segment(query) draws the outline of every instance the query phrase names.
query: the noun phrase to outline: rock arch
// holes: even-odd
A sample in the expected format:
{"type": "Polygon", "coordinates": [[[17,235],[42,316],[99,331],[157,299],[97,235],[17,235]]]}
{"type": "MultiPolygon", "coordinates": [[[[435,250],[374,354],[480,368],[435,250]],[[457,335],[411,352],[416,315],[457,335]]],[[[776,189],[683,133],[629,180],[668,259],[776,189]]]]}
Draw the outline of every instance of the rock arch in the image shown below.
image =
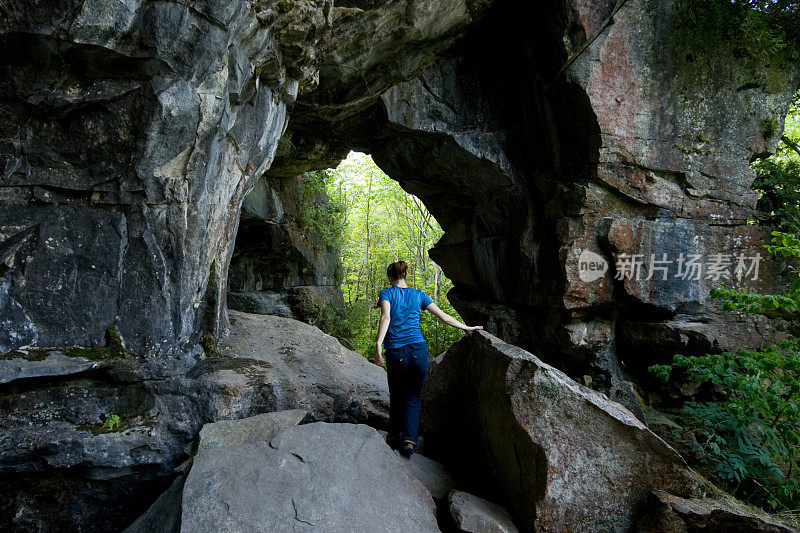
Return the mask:
{"type": "Polygon", "coordinates": [[[409,190],[423,198],[448,232],[434,253],[456,283],[455,300],[468,318],[488,323],[502,336],[583,372],[582,363],[614,344],[616,316],[627,308],[647,310],[649,326],[637,319],[637,335],[678,336],[686,328],[710,341],[719,334],[694,328],[692,316],[705,313],[707,284],[614,283],[609,275],[590,287],[576,278],[579,251],[661,252],[658,243],[700,235],[710,242],[688,247],[744,249],[764,237],[745,225],[754,198],[748,161],[775,145],[761,130],[762,118],[783,115],[798,78],[794,63],[722,55],[731,61],[689,60],[668,44],[676,22],[671,3],[631,2],[612,16],[613,4],[588,7],[551,1],[547,9],[451,0],[437,3],[356,3],[338,6],[328,1],[237,3],[191,9],[174,4],[144,5],[121,11],[91,1],[59,18],[48,2],[26,11],[22,1],[4,27],[4,42],[14,51],[6,62],[4,158],[4,293],[11,320],[4,326],[2,347],[100,344],[107,326],[116,325],[131,350],[167,354],[191,349],[203,329],[224,326],[225,268],[217,268],[209,286],[211,264],[227,266],[242,197],[266,171],[277,176],[331,165],[349,148],[365,149],[409,190]]]}
{"type": "MultiPolygon", "coordinates": [[[[15,0],[3,6],[0,90],[0,263],[0,354],[24,347],[104,346],[116,350],[119,335],[136,362],[114,374],[135,403],[160,402],[159,383],[148,388],[139,384],[174,378],[177,387],[199,353],[202,334],[224,332],[226,279],[244,195],[264,176],[289,176],[334,165],[350,148],[369,152],[387,173],[424,200],[447,232],[433,253],[455,284],[454,305],[469,321],[482,322],[507,341],[521,345],[579,378],[585,375],[634,410],[633,393],[619,371],[620,357],[632,367],[645,361],[641,354],[727,346],[760,338],[755,326],[719,319],[707,297],[713,280],[614,280],[610,271],[591,284],[580,281],[576,263],[585,249],[611,260],[612,254],[751,253],[767,238],[763,229],[746,225],[755,201],[749,161],[774,149],[778,136],[763,131],[763,119],[783,118],[800,79],[799,63],[790,56],[765,58],[739,53],[734,42],[690,53],[676,43],[675,2],[644,0],[591,3],[555,0],[524,7],[512,1],[444,0],[355,0],[211,1],[197,3],[15,0]]],[[[773,286],[777,272],[765,264],[754,290],[773,286]]],[[[193,430],[183,426],[168,437],[178,442],[193,430]]],[[[165,471],[181,449],[171,441],[165,471]]],[[[50,382],[26,384],[28,392],[50,382]]]]}

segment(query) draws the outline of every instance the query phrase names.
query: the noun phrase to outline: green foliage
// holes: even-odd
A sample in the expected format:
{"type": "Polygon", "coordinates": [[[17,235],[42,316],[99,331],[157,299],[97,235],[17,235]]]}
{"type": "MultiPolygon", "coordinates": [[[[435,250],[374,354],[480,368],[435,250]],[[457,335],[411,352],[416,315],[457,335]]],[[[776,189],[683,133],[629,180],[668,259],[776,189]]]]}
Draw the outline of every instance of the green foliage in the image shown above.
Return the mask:
{"type": "Polygon", "coordinates": [[[679,0],[675,3],[677,19],[677,25],[682,31],[679,37],[696,50],[706,50],[723,42],[734,42],[740,52],[752,55],[771,56],[785,51],[798,41],[797,29],[798,19],[798,2],[794,0],[679,0]]]}
{"type": "MultiPolygon", "coordinates": [[[[717,479],[737,496],[772,511],[788,512],[800,508],[800,404],[800,339],[790,338],[759,351],[741,350],[735,353],[708,354],[700,357],[676,355],[671,365],[653,365],[648,369],[665,382],[671,379],[674,370],[679,369],[691,380],[712,385],[720,398],[704,402],[690,401],[684,405],[683,412],[687,424],[694,429],[699,441],[697,449],[706,460],[714,464],[714,473],[717,479]]],[[[742,290],[719,288],[712,291],[712,296],[723,300],[723,310],[794,317],[800,301],[800,271],[795,269],[793,281],[787,295],[761,295],[742,290]]],[[[770,253],[789,258],[800,258],[800,241],[795,234],[772,232],[772,244],[764,246],[770,253]]]]}
{"type": "Polygon", "coordinates": [[[353,349],[352,341],[353,335],[352,325],[345,310],[333,305],[323,303],[312,298],[304,300],[299,306],[298,310],[303,320],[317,327],[326,333],[337,338],[348,348],[353,349]]]}
{"type": "MultiPolygon", "coordinates": [[[[377,304],[378,292],[387,285],[386,268],[389,263],[402,259],[409,264],[407,279],[408,284],[426,292],[442,310],[458,318],[457,314],[444,295],[453,285],[443,274],[440,267],[429,258],[428,251],[443,234],[442,229],[420,200],[403,191],[399,184],[380,170],[367,154],[352,153],[336,169],[327,171],[326,192],[331,201],[340,207],[337,215],[341,226],[342,274],[342,289],[345,300],[345,321],[350,330],[352,346],[370,360],[373,356],[380,312],[377,304]]],[[[461,331],[447,326],[428,313],[421,313],[420,327],[432,354],[438,354],[463,335],[461,331]]]]}
{"type": "Polygon", "coordinates": [[[775,154],[770,158],[757,161],[753,164],[757,177],[752,187],[760,193],[755,216],[760,223],[778,227],[785,231],[800,234],[800,100],[797,94],[787,115],[784,125],[784,131],[775,154]]]}
{"type": "Polygon", "coordinates": [[[120,414],[101,415],[101,421],[96,423],[84,424],[76,425],[77,429],[91,432],[94,436],[111,433],[121,433],[139,427],[143,430],[154,427],[155,421],[150,415],[145,412],[125,412],[120,414]]]}
{"type": "Polygon", "coordinates": [[[769,138],[773,136],[777,131],[778,125],[778,120],[774,117],[766,117],[762,122],[762,129],[764,138],[769,138]]]}
{"type": "Polygon", "coordinates": [[[753,165],[758,175],[753,187],[759,190],[760,195],[755,216],[759,221],[768,225],[774,225],[786,230],[800,233],[800,162],[793,160],[768,159],[757,162],[753,165]]]}
{"type": "Polygon", "coordinates": [[[102,424],[103,428],[109,431],[113,431],[121,425],[121,420],[120,415],[112,414],[102,424]]]}
{"type": "Polygon", "coordinates": [[[315,237],[330,251],[338,250],[342,244],[341,240],[343,228],[344,212],[344,206],[335,197],[331,198],[327,193],[326,179],[330,178],[327,171],[311,171],[303,174],[302,189],[302,198],[300,203],[297,223],[307,238],[315,237]]]}
{"type": "Polygon", "coordinates": [[[800,508],[800,406],[797,402],[800,396],[800,342],[795,339],[757,351],[740,350],[735,354],[728,352],[697,357],[675,356],[672,365],[655,365],[649,369],[665,381],[669,380],[672,369],[682,369],[692,379],[700,383],[712,383],[724,392],[724,398],[717,401],[687,402],[684,407],[685,419],[699,436],[698,451],[715,464],[715,477],[739,496],[772,511],[789,511],[800,508]]]}
{"type": "Polygon", "coordinates": [[[200,337],[199,344],[203,347],[206,357],[220,357],[220,354],[218,350],[217,339],[212,333],[206,332],[200,337]]]}
{"type": "Polygon", "coordinates": [[[122,340],[115,326],[111,325],[106,328],[105,333],[105,346],[80,347],[76,346],[63,349],[64,354],[70,357],[79,357],[97,361],[125,357],[126,353],[122,340]]]}

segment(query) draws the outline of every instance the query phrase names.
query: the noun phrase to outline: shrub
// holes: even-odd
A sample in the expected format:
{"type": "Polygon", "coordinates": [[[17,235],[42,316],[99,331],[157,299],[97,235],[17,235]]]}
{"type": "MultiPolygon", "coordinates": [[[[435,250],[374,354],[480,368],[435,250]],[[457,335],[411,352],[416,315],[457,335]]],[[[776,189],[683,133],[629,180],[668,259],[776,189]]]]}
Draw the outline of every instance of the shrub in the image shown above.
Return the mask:
{"type": "MultiPolygon", "coordinates": [[[[738,497],[748,500],[769,510],[786,512],[800,509],[800,411],[800,339],[790,338],[759,351],[744,350],[699,356],[675,355],[671,365],[652,365],[649,370],[666,382],[673,377],[673,370],[679,370],[689,379],[714,386],[715,398],[705,402],[689,401],[683,407],[684,420],[694,431],[698,438],[696,449],[704,459],[713,464],[715,477],[738,497]]],[[[747,313],[771,314],[780,313],[790,317],[796,312],[800,298],[800,272],[794,270],[796,276],[788,295],[759,295],[742,290],[718,288],[712,291],[712,296],[724,300],[723,309],[728,311],[738,310],[747,313]]],[[[772,245],[764,245],[769,252],[787,257],[800,257],[800,240],[794,235],[773,231],[772,245]]]]}
{"type": "Polygon", "coordinates": [[[119,427],[121,424],[121,417],[115,414],[111,414],[105,421],[102,425],[103,428],[107,430],[112,431],[119,427]]]}
{"type": "Polygon", "coordinates": [[[711,383],[719,388],[724,396],[722,400],[702,402],[688,401],[684,407],[685,421],[695,431],[699,441],[696,451],[715,464],[714,475],[737,496],[773,511],[788,511],[800,508],[800,474],[798,461],[800,453],[800,407],[797,403],[800,390],[800,343],[795,339],[756,351],[740,350],[736,353],[711,354],[698,357],[675,356],[673,365],[655,365],[650,369],[666,381],[674,369],[683,369],[691,379],[701,383],[711,383]]]}

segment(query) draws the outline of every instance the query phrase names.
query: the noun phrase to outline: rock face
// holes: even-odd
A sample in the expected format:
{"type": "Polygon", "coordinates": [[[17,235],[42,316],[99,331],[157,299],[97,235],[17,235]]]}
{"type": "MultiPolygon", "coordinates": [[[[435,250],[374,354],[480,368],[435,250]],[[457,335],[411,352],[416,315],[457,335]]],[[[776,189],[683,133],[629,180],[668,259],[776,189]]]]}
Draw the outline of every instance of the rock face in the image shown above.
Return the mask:
{"type": "Polygon", "coordinates": [[[765,343],[775,337],[769,326],[721,315],[708,290],[721,283],[761,291],[778,290],[780,265],[764,257],[756,280],[754,270],[737,278],[738,257],[745,257],[745,273],[769,236],[769,229],[747,225],[755,203],[749,160],[773,150],[780,132],[769,134],[763,128],[764,119],[783,117],[800,75],[793,50],[773,56],[741,53],[738,41],[694,49],[681,34],[681,3],[650,0],[625,4],[612,18],[613,2],[595,3],[556,0],[528,7],[498,1],[458,45],[407,80],[396,82],[376,99],[346,100],[321,78],[319,89],[301,96],[268,175],[282,176],[301,169],[328,166],[351,147],[370,152],[378,164],[409,191],[421,197],[446,232],[431,254],[456,285],[449,298],[468,321],[483,324],[504,339],[531,350],[576,378],[588,375],[593,385],[636,409],[636,398],[622,367],[641,377],[648,365],[679,352],[688,354],[765,343]],[[603,274],[592,280],[581,279],[581,257],[594,257],[605,263],[603,274]],[[685,275],[682,262],[693,256],[704,265],[698,275],[685,275]],[[625,280],[620,256],[642,263],[625,280]],[[716,257],[724,274],[707,270],[716,257]],[[659,351],[643,358],[652,344],[659,344],[659,351]]]}
{"type": "Polygon", "coordinates": [[[268,442],[241,444],[202,450],[196,456],[184,489],[181,531],[293,531],[298,530],[343,531],[438,532],[433,501],[426,488],[403,468],[383,440],[373,428],[361,425],[314,423],[290,428],[268,442]]]}
{"type": "Polygon", "coordinates": [[[167,354],[190,349],[204,328],[215,333],[224,328],[226,279],[243,198],[270,166],[287,123],[287,106],[322,84],[325,92],[346,100],[364,98],[363,81],[370,80],[366,92],[373,101],[394,82],[408,78],[435,53],[451,45],[475,19],[479,8],[461,0],[450,0],[433,5],[385,1],[359,7],[334,7],[330,0],[209,2],[197,7],[168,3],[90,1],[68,9],[55,0],[44,2],[21,0],[9,3],[0,31],[5,50],[0,95],[3,177],[0,241],[4,264],[2,308],[10,310],[0,333],[7,350],[30,344],[49,346],[101,344],[105,327],[114,324],[136,353],[167,354]],[[389,56],[396,60],[392,69],[383,66],[389,56]]]}
{"type": "MultiPolygon", "coordinates": [[[[763,119],[783,118],[799,76],[791,50],[776,56],[738,53],[734,42],[699,50],[685,49],[677,3],[650,0],[628,3],[611,18],[613,4],[552,0],[540,6],[458,0],[353,2],[338,7],[328,0],[209,2],[198,8],[172,3],[91,1],[67,10],[55,1],[14,0],[0,26],[5,53],[0,98],[3,173],[0,254],[5,265],[0,286],[0,343],[5,351],[26,346],[101,345],[105,327],[115,324],[132,352],[152,355],[190,352],[203,331],[224,331],[228,269],[245,193],[254,194],[242,223],[241,251],[233,271],[239,308],[283,313],[294,304],[281,299],[285,288],[327,286],[331,270],[317,261],[308,276],[296,268],[310,260],[295,241],[282,259],[273,242],[297,239],[282,224],[274,182],[335,164],[349,149],[367,150],[390,175],[424,200],[446,230],[435,256],[456,286],[452,298],[463,315],[577,375],[589,373],[600,387],[611,388],[620,377],[616,359],[634,360],[643,342],[671,337],[670,350],[726,348],[728,323],[702,328],[714,311],[705,277],[672,283],[614,280],[614,267],[592,283],[579,279],[579,257],[588,250],[613,264],[616,253],[661,258],[665,252],[676,275],[675,254],[752,254],[768,235],[745,225],[755,203],[749,160],[774,148],[778,135],[762,131],[763,119]],[[267,280],[250,268],[269,258],[277,279],[267,280]]],[[[774,271],[765,263],[760,281],[730,280],[755,289],[771,287],[774,271]]]]}
{"type": "Polygon", "coordinates": [[[700,482],[677,453],[625,409],[602,394],[582,386],[522,349],[506,344],[485,332],[458,341],[432,367],[423,398],[422,422],[428,453],[445,457],[461,471],[470,466],[479,478],[508,503],[520,527],[532,531],[628,531],[635,525],[636,510],[646,501],[650,490],[661,489],[690,497],[698,491],[700,482]]]}
{"type": "Polygon", "coordinates": [[[626,4],[601,31],[614,3],[549,2],[551,16],[522,16],[518,8],[497,6],[481,27],[481,40],[421,71],[414,79],[396,85],[381,95],[386,121],[379,141],[368,143],[378,164],[410,190],[422,198],[446,231],[432,253],[456,286],[449,296],[466,320],[484,324],[505,340],[532,350],[575,377],[589,374],[595,386],[609,392],[625,388],[618,360],[639,372],[654,360],[642,361],[647,346],[658,343],[665,354],[695,353],[769,341],[763,327],[756,337],[734,334],[739,324],[735,317],[719,317],[719,308],[709,299],[709,289],[721,283],[763,291],[777,288],[776,265],[765,259],[755,281],[752,272],[738,280],[734,274],[739,254],[752,258],[770,238],[768,229],[746,225],[755,202],[748,160],[773,148],[778,137],[765,135],[761,125],[766,116],[783,117],[788,98],[797,86],[797,65],[788,64],[789,57],[736,59],[735,44],[726,43],[709,59],[702,51],[682,49],[676,3],[647,1],[626,4]],[[680,254],[708,263],[716,253],[728,262],[726,278],[678,276],[680,254]],[[590,251],[608,266],[598,279],[582,281],[579,258],[590,251]],[[615,279],[620,253],[644,262],[631,280],[615,279]],[[650,269],[650,258],[665,259],[669,271],[650,269]],[[764,90],[741,89],[757,85],[764,90]]]}
{"type": "Polygon", "coordinates": [[[288,178],[261,178],[243,201],[240,224],[228,275],[228,307],[240,311],[289,317],[313,323],[328,307],[330,312],[343,307],[338,270],[340,253],[315,230],[312,223],[323,224],[328,222],[317,213],[324,212],[328,200],[323,193],[318,193],[309,187],[305,175],[288,178]]]}
{"type": "Polygon", "coordinates": [[[651,494],[647,504],[647,514],[637,524],[637,531],[644,533],[653,533],[667,531],[679,533],[713,531],[743,531],[773,533],[797,533],[796,529],[777,523],[770,519],[752,515],[752,511],[733,509],[717,501],[684,499],[661,491],[657,491],[651,494]]]}

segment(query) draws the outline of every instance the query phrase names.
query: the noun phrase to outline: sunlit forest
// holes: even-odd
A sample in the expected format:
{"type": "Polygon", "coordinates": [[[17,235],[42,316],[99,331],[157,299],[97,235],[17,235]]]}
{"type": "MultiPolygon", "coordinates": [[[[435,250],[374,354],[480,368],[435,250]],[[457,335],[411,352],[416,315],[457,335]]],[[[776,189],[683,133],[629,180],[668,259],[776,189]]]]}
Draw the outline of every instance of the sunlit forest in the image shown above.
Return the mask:
{"type": "MultiPolygon", "coordinates": [[[[341,253],[342,270],[340,274],[345,305],[345,316],[331,329],[343,342],[368,358],[372,358],[380,313],[377,304],[378,292],[388,285],[386,268],[389,263],[401,260],[408,262],[407,284],[426,292],[441,309],[461,320],[446,297],[453,284],[427,253],[444,233],[437,221],[418,198],[406,192],[377,166],[369,155],[352,151],[337,168],[306,175],[309,186],[325,192],[328,198],[326,218],[329,228],[317,228],[341,253]]],[[[420,325],[431,354],[439,354],[464,334],[460,331],[445,325],[428,313],[422,313],[420,325]]]]}

